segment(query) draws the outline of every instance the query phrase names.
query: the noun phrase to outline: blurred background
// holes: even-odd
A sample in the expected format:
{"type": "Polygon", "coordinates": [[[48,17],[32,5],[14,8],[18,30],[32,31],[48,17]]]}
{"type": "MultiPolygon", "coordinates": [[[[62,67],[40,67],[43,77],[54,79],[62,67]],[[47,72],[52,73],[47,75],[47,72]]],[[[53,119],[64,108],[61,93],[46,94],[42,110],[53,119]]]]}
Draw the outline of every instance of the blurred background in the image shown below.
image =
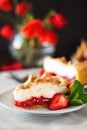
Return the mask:
{"type": "MultiPolygon", "coordinates": [[[[81,39],[87,39],[87,0],[80,0],[82,1],[76,0],[78,1],[70,0],[24,0],[26,1],[33,4],[33,12],[36,18],[43,18],[47,13],[50,9],[55,9],[55,11],[62,14],[66,17],[69,22],[68,26],[64,27],[60,32],[60,30],[56,30],[58,31],[58,44],[56,45],[56,49],[54,53],[54,56],[57,57],[64,56],[68,59],[70,59],[70,57],[75,51],[77,47],[80,43],[81,39]]],[[[0,65],[7,64],[13,61],[13,59],[10,54],[9,51],[9,40],[8,40],[4,38],[0,35],[0,65]]],[[[4,25],[8,23],[9,25],[10,21],[10,20],[7,15],[2,12],[4,11],[0,11],[0,15],[1,14],[7,18],[0,18],[0,28],[4,25]]],[[[20,3],[21,0],[19,0],[20,3]]]]}

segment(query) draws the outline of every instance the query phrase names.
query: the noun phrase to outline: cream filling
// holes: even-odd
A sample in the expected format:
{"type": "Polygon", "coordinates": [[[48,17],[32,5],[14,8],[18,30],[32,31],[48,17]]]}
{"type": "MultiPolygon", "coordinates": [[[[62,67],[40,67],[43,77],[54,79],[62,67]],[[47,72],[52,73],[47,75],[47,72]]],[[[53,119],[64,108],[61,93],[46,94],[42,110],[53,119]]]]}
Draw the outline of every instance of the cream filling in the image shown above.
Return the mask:
{"type": "Polygon", "coordinates": [[[17,90],[16,88],[13,93],[14,97],[15,100],[18,101],[24,101],[30,99],[32,97],[39,97],[44,96],[42,97],[52,98],[54,94],[59,93],[66,93],[68,90],[67,86],[63,86],[53,85],[50,83],[44,83],[46,84],[40,83],[41,84],[37,84],[36,86],[29,87],[31,88],[17,90]]]}
{"type": "Polygon", "coordinates": [[[70,65],[65,65],[60,62],[56,61],[52,61],[47,59],[47,60],[44,61],[43,68],[48,72],[53,72],[58,75],[61,76],[67,76],[68,78],[72,78],[76,75],[76,71],[74,67],[70,65]]]}

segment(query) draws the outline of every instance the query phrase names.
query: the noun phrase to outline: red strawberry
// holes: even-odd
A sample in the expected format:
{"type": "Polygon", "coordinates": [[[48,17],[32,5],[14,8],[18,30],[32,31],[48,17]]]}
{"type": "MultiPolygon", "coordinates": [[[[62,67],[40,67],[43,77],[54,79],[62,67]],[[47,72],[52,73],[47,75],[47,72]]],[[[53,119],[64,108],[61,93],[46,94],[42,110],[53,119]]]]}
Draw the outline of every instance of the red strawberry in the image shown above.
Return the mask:
{"type": "Polygon", "coordinates": [[[51,110],[57,110],[62,109],[68,107],[68,100],[63,94],[59,93],[58,93],[54,95],[49,104],[48,108],[51,110]]]}

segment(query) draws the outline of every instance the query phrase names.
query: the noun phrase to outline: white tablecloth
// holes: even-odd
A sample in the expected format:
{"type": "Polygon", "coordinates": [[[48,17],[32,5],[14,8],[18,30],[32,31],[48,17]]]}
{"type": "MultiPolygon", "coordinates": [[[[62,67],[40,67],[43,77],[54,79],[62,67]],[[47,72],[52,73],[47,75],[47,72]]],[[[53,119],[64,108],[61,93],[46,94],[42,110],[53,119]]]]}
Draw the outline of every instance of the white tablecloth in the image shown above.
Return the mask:
{"type": "MultiPolygon", "coordinates": [[[[74,112],[69,113],[56,116],[52,117],[39,117],[31,116],[28,114],[24,113],[20,113],[16,111],[12,111],[1,106],[0,107],[0,130],[80,130],[87,129],[87,104],[86,106],[79,110],[74,112]]],[[[8,90],[9,89],[13,88],[11,87],[16,87],[19,83],[15,81],[10,78],[6,78],[10,76],[9,75],[8,73],[0,73],[0,93],[1,93],[8,90]]],[[[18,74],[25,75],[27,73],[32,73],[32,70],[25,70],[27,71],[18,72],[18,74]]],[[[37,70],[34,70],[35,74],[37,70]]]]}

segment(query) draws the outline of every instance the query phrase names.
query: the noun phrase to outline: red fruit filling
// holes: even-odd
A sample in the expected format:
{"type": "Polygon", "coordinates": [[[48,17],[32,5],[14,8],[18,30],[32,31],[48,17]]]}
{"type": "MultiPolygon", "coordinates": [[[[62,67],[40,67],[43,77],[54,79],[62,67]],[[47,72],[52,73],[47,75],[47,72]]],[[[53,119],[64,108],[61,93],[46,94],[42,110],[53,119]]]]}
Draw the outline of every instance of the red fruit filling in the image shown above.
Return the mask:
{"type": "Polygon", "coordinates": [[[76,79],[75,77],[71,78],[66,77],[68,76],[61,76],[66,79],[70,84],[74,82],[76,79]]]}
{"type": "Polygon", "coordinates": [[[44,69],[41,69],[39,73],[40,77],[41,76],[46,72],[44,69]]]}
{"type": "Polygon", "coordinates": [[[80,57],[79,61],[83,61],[87,60],[87,57],[82,57],[84,56],[80,57]]]}
{"type": "MultiPolygon", "coordinates": [[[[44,69],[41,69],[39,73],[40,77],[41,76],[46,72],[44,69]]],[[[47,72],[52,76],[56,76],[56,74],[52,72],[47,72]]]]}
{"type": "Polygon", "coordinates": [[[39,106],[44,105],[48,104],[48,103],[50,100],[50,98],[46,98],[42,96],[38,98],[36,97],[32,97],[31,99],[23,101],[14,101],[14,104],[18,107],[23,107],[23,108],[36,106],[37,105],[41,105],[39,106]]]}

